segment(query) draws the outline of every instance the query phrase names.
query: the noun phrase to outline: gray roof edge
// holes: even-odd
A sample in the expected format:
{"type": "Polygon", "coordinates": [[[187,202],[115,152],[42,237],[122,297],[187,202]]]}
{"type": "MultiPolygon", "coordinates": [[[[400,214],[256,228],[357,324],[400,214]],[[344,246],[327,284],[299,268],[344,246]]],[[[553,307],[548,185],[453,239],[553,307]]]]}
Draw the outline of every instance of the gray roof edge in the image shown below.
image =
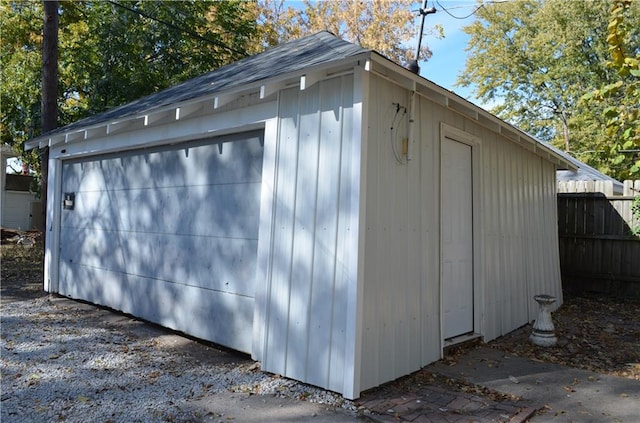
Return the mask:
{"type": "Polygon", "coordinates": [[[324,65],[329,66],[344,61],[354,60],[363,55],[369,55],[372,51],[340,39],[327,31],[322,31],[312,35],[284,43],[252,56],[247,57],[191,79],[125,104],[91,116],[45,133],[25,143],[25,148],[30,149],[37,148],[43,141],[66,134],[101,126],[110,121],[123,121],[146,113],[164,108],[170,109],[172,105],[185,103],[235,90],[243,90],[251,86],[258,86],[275,79],[294,75],[324,65]],[[193,88],[193,95],[180,91],[193,88]],[[284,60],[287,56],[296,59],[292,62],[284,60]]]}
{"type": "Polygon", "coordinates": [[[250,90],[260,86],[305,74],[322,68],[369,58],[407,79],[416,82],[456,103],[462,107],[473,111],[476,116],[482,116],[494,125],[525,139],[534,145],[534,149],[542,149],[547,155],[549,161],[564,165],[571,170],[577,170],[579,166],[541,141],[458,95],[419,75],[415,74],[377,52],[345,41],[325,30],[315,34],[285,43],[252,56],[247,57],[202,75],[118,107],[73,123],[42,135],[25,143],[25,149],[37,148],[46,140],[48,145],[52,139],[89,129],[101,127],[111,122],[119,122],[138,118],[147,114],[172,109],[188,102],[202,101],[227,93],[250,90]],[[185,88],[193,88],[194,93],[183,94],[179,91],[185,88]],[[248,63],[256,66],[248,70],[248,63]]]}
{"type": "MultiPolygon", "coordinates": [[[[305,75],[321,72],[327,69],[344,67],[351,63],[356,63],[366,59],[371,56],[371,51],[364,51],[359,54],[344,59],[315,65],[299,70],[284,74],[279,74],[269,78],[230,88],[212,92],[208,94],[192,98],[179,102],[162,105],[143,110],[117,119],[107,119],[92,123],[88,125],[75,125],[86,121],[84,120],[78,121],[64,127],[59,128],[58,132],[49,132],[33,139],[25,143],[25,149],[29,149],[38,148],[41,143],[45,140],[62,137],[67,134],[72,134],[103,127],[108,124],[116,122],[121,123],[132,120],[139,119],[147,115],[166,112],[195,103],[212,100],[217,97],[221,97],[238,93],[247,93],[258,90],[262,86],[276,85],[285,81],[301,77],[305,75]]],[[[332,77],[332,75],[327,75],[327,77],[332,77]]]]}
{"type": "Polygon", "coordinates": [[[554,149],[558,150],[560,154],[567,157],[568,159],[576,164],[577,169],[573,170],[563,170],[558,172],[557,177],[557,181],[607,181],[613,183],[614,192],[620,194],[624,192],[624,184],[620,181],[595,169],[587,164],[580,161],[569,154],[560,150],[553,146],[550,146],[554,149]]]}

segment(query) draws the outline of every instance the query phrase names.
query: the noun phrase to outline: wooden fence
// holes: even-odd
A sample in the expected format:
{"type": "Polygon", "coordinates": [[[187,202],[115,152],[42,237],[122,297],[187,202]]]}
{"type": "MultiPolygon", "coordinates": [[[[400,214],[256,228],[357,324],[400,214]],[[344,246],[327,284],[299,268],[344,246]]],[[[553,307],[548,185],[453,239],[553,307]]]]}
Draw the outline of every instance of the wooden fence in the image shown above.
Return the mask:
{"type": "Polygon", "coordinates": [[[601,192],[558,193],[558,220],[561,270],[564,290],[570,295],[577,295],[587,293],[598,293],[607,295],[640,297],[640,237],[634,235],[632,228],[640,228],[640,219],[633,214],[632,207],[635,196],[640,195],[640,180],[636,181],[625,181],[625,190],[623,196],[608,196],[601,192]]]}
{"type": "MultiPolygon", "coordinates": [[[[599,192],[611,197],[615,194],[613,181],[608,180],[588,181],[576,181],[572,180],[570,181],[558,181],[557,188],[558,193],[578,193],[599,192]]],[[[630,183],[633,181],[627,181],[630,183]]]]}

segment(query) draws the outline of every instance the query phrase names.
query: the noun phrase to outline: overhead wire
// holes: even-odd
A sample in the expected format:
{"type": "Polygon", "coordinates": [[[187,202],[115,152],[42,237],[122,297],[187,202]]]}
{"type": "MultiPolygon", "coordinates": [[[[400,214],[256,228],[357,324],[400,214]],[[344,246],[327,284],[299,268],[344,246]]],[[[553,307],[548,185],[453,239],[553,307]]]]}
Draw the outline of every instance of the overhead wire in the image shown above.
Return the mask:
{"type": "Polygon", "coordinates": [[[407,108],[403,106],[398,103],[392,103],[393,106],[395,106],[396,110],[390,129],[390,138],[389,138],[393,153],[396,160],[399,164],[405,164],[408,162],[402,159],[401,154],[399,153],[396,145],[397,141],[397,126],[400,122],[407,114],[407,108]]]}
{"type": "Polygon", "coordinates": [[[472,16],[478,12],[483,6],[484,8],[484,3],[476,7],[471,13],[467,15],[462,17],[456,16],[453,14],[438,1],[440,0],[435,0],[435,2],[444,12],[450,16],[455,19],[462,20],[466,19],[472,16]]]}
{"type": "Polygon", "coordinates": [[[480,9],[484,7],[488,4],[495,4],[504,3],[508,0],[498,1],[490,1],[481,4],[475,8],[472,12],[465,16],[457,16],[450,12],[450,10],[458,8],[468,7],[470,6],[457,6],[446,8],[438,1],[440,0],[435,0],[435,2],[441,9],[443,11],[450,16],[455,19],[462,20],[466,19],[476,14],[480,9]]]}

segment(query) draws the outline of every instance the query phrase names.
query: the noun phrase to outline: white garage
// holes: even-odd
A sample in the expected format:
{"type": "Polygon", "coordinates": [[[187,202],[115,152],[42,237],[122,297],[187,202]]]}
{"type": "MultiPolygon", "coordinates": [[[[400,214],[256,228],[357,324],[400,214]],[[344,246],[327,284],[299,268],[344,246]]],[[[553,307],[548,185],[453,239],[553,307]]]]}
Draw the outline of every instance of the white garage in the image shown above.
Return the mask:
{"type": "Polygon", "coordinates": [[[245,59],[134,102],[61,128],[28,142],[29,148],[50,148],[45,275],[45,290],[102,304],[249,353],[262,364],[262,369],[355,397],[363,391],[412,372],[440,358],[445,347],[470,338],[494,339],[536,318],[538,310],[533,295],[543,293],[562,298],[558,250],[555,169],[576,167],[544,144],[463,99],[375,53],[322,32],[245,59]]]}

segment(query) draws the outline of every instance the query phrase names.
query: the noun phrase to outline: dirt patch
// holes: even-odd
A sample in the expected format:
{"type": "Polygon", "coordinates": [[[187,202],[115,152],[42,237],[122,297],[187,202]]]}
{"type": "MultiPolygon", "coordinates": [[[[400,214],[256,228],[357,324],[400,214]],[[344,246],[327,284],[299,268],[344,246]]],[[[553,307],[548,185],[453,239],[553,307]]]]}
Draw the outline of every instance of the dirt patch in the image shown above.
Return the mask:
{"type": "Polygon", "coordinates": [[[489,346],[515,355],[610,375],[640,380],[640,300],[626,300],[607,298],[599,298],[577,297],[568,299],[552,316],[558,341],[555,347],[540,347],[527,342],[533,326],[527,325],[489,343],[489,346]]]}
{"type": "MultiPolygon", "coordinates": [[[[569,298],[552,316],[558,338],[558,345],[554,347],[541,347],[531,344],[528,339],[532,331],[532,325],[526,325],[485,345],[513,355],[544,362],[549,362],[609,375],[640,380],[640,301],[609,298],[582,298],[569,298]]],[[[431,372],[425,369],[403,377],[372,390],[365,394],[383,396],[385,391],[396,391],[406,393],[418,392],[426,386],[432,386],[450,391],[459,392],[487,399],[497,403],[516,403],[522,399],[516,396],[505,394],[486,387],[431,372]]],[[[475,340],[466,344],[457,345],[448,349],[442,362],[453,366],[465,355],[482,344],[480,340],[475,340]]]]}
{"type": "Polygon", "coordinates": [[[2,303],[24,299],[36,298],[48,295],[43,289],[43,249],[41,241],[33,244],[26,245],[13,243],[0,245],[0,296],[2,303]]]}

